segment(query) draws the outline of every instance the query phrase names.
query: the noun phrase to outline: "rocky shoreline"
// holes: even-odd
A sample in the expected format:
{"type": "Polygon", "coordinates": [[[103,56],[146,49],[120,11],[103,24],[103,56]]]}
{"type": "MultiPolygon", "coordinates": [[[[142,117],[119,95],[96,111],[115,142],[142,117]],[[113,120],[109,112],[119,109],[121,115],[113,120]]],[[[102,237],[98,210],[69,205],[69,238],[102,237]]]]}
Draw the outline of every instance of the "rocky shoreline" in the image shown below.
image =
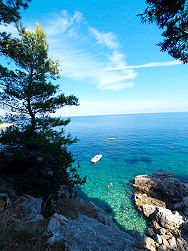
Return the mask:
{"type": "Polygon", "coordinates": [[[147,248],[153,251],[161,251],[165,250],[170,251],[187,251],[188,249],[188,183],[184,183],[175,178],[171,173],[163,172],[158,172],[151,175],[139,175],[135,177],[133,185],[136,190],[134,196],[135,202],[138,208],[148,220],[151,226],[148,229],[148,233],[150,236],[148,240],[147,248]]]}
{"type": "Polygon", "coordinates": [[[127,251],[138,251],[142,250],[161,251],[176,251],[188,251],[188,219],[187,214],[188,184],[175,179],[171,173],[163,173],[159,172],[151,175],[140,175],[135,177],[133,185],[135,188],[135,202],[138,208],[147,219],[150,225],[148,229],[148,236],[142,235],[139,232],[130,230],[124,231],[120,230],[105,211],[96,206],[93,202],[86,203],[80,199],[71,197],[65,186],[62,186],[58,193],[58,199],[54,203],[54,212],[47,216],[45,212],[46,206],[41,198],[37,198],[27,195],[17,196],[10,180],[0,177],[0,246],[2,251],[11,250],[33,250],[33,247],[39,247],[39,250],[70,250],[77,251],[81,250],[86,251],[88,250],[93,251],[101,250],[118,251],[122,250],[127,251]]]}

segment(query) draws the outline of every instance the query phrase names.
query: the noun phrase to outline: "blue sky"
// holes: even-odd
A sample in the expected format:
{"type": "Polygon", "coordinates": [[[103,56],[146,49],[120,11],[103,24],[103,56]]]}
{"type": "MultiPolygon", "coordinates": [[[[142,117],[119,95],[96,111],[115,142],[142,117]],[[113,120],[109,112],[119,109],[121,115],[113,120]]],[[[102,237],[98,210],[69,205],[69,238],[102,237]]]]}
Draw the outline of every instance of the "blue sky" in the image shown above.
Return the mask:
{"type": "Polygon", "coordinates": [[[62,116],[112,114],[185,111],[188,111],[188,86],[187,75],[188,65],[183,65],[176,61],[166,53],[162,53],[156,45],[161,39],[161,31],[154,25],[141,24],[139,19],[136,15],[143,12],[145,8],[145,0],[128,0],[124,1],[120,0],[104,0],[100,1],[96,0],[58,0],[54,1],[50,0],[32,0],[29,8],[22,13],[22,20],[28,28],[33,29],[36,22],[44,26],[45,31],[47,34],[50,47],[50,55],[59,60],[62,71],[62,77],[59,81],[62,91],[67,94],[74,94],[79,97],[80,107],[69,107],[59,110],[57,114],[62,116]]]}

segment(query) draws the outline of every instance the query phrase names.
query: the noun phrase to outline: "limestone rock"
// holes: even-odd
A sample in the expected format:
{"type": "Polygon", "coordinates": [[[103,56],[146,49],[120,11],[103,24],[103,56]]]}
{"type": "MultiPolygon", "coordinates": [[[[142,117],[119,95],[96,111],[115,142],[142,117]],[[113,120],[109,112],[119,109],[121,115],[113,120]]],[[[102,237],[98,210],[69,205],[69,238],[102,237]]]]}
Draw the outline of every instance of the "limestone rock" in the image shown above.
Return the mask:
{"type": "Polygon", "coordinates": [[[113,226],[111,227],[116,227],[117,229],[117,227],[114,223],[110,217],[105,211],[98,207],[91,201],[90,200],[89,205],[93,207],[93,208],[96,212],[96,219],[100,222],[106,225],[113,226]]]}
{"type": "Polygon", "coordinates": [[[188,196],[187,196],[183,198],[183,201],[185,205],[185,207],[188,207],[188,196]]]}
{"type": "Polygon", "coordinates": [[[185,207],[185,206],[184,202],[180,202],[173,204],[172,210],[179,211],[183,210],[185,207]]]}
{"type": "Polygon", "coordinates": [[[145,240],[145,247],[152,251],[155,251],[156,249],[156,243],[152,238],[148,237],[146,237],[145,240]]]}
{"type": "Polygon", "coordinates": [[[187,251],[188,251],[188,245],[186,241],[181,237],[178,237],[176,241],[176,242],[178,249],[176,250],[187,251]]]}
{"type": "Polygon", "coordinates": [[[186,185],[182,182],[174,178],[172,174],[170,173],[160,172],[156,172],[158,173],[154,173],[151,175],[139,175],[135,177],[134,182],[134,187],[141,191],[145,192],[156,198],[162,198],[175,202],[181,201],[183,197],[184,197],[188,196],[188,189],[186,185]]]}
{"type": "Polygon", "coordinates": [[[53,234],[53,235],[50,240],[49,242],[54,242],[55,239],[60,237],[59,236],[57,236],[61,234],[61,230],[63,225],[69,223],[69,220],[65,217],[56,213],[50,218],[47,229],[47,231],[53,234]]]}
{"type": "Polygon", "coordinates": [[[150,217],[150,215],[151,215],[156,211],[156,207],[151,205],[149,205],[145,204],[147,205],[142,205],[143,213],[146,217],[150,217]]]}
{"type": "Polygon", "coordinates": [[[146,205],[151,205],[157,207],[162,207],[166,208],[166,203],[158,199],[153,198],[149,196],[145,193],[143,193],[136,191],[134,195],[135,199],[135,202],[138,207],[142,206],[148,204],[146,205]]]}
{"type": "Polygon", "coordinates": [[[156,242],[160,244],[164,243],[163,242],[163,240],[161,236],[157,234],[156,233],[155,240],[156,242]]]}
{"type": "Polygon", "coordinates": [[[88,216],[81,215],[77,219],[70,222],[62,226],[59,230],[59,234],[48,240],[49,244],[64,242],[69,250],[81,250],[85,251],[88,250],[92,251],[99,250],[118,250],[116,251],[123,250],[136,250],[131,247],[134,243],[134,238],[122,231],[117,228],[112,227],[105,225],[101,223],[96,220],[86,217],[88,216]]]}
{"type": "Polygon", "coordinates": [[[135,191],[135,202],[141,212],[142,211],[145,216],[150,218],[151,222],[153,225],[155,234],[151,237],[155,240],[157,251],[188,251],[188,234],[187,236],[188,228],[188,208],[188,183],[184,183],[174,178],[171,173],[158,172],[151,175],[139,175],[135,177],[134,183],[134,187],[140,191],[135,191]],[[170,208],[171,210],[167,209],[166,207],[170,208]],[[170,211],[172,210],[178,210],[176,211],[170,211]]]}
{"type": "Polygon", "coordinates": [[[41,214],[41,210],[42,200],[38,198],[34,198],[34,197],[28,195],[24,195],[18,199],[18,207],[19,205],[23,212],[23,213],[25,216],[27,221],[35,221],[39,220],[44,219],[42,215],[41,214]]]}
{"type": "Polygon", "coordinates": [[[170,238],[172,239],[168,239],[169,246],[174,249],[176,250],[177,248],[176,240],[175,237],[170,238]]]}
{"type": "Polygon", "coordinates": [[[156,214],[156,219],[159,224],[163,227],[167,229],[174,230],[172,231],[177,231],[181,226],[184,221],[182,216],[177,212],[174,213],[168,209],[162,208],[158,208],[158,212],[156,214]]]}
{"type": "Polygon", "coordinates": [[[188,217],[188,207],[183,210],[183,214],[188,217]]]}

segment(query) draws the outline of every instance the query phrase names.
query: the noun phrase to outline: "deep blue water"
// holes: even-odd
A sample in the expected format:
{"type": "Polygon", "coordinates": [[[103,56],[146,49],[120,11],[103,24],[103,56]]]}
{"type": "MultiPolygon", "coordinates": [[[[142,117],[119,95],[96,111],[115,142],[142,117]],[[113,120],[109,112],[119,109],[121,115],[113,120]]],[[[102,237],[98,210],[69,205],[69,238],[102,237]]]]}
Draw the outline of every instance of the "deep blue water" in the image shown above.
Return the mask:
{"type": "Polygon", "coordinates": [[[108,211],[118,224],[127,229],[134,229],[144,233],[146,226],[145,221],[136,209],[132,200],[133,190],[129,183],[133,179],[135,175],[144,174],[150,174],[156,171],[168,171],[173,172],[180,180],[188,181],[188,113],[163,113],[159,114],[116,115],[106,116],[72,117],[71,122],[66,129],[66,131],[79,138],[79,142],[71,146],[70,149],[74,156],[76,163],[79,162],[81,167],[80,172],[81,175],[87,175],[87,183],[81,187],[80,195],[86,200],[92,200],[99,206],[108,211]],[[102,159],[94,166],[89,160],[97,154],[103,154],[102,159]],[[113,186],[108,189],[107,185],[112,182],[113,186]],[[114,140],[110,140],[109,137],[114,137],[114,140]]]}

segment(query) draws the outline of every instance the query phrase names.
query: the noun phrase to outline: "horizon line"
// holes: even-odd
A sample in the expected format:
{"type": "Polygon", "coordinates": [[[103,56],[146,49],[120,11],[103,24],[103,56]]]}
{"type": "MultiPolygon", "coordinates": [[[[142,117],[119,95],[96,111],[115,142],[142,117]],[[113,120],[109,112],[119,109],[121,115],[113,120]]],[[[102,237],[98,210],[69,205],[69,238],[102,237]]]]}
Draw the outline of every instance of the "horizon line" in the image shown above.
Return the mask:
{"type": "MultiPolygon", "coordinates": [[[[187,111],[171,111],[167,112],[169,111],[165,112],[149,112],[133,113],[125,113],[109,114],[101,114],[85,115],[78,115],[62,116],[63,117],[67,118],[76,117],[85,117],[100,116],[111,116],[126,115],[136,115],[151,114],[158,114],[173,113],[188,113],[188,109],[187,111]]],[[[57,116],[60,117],[61,117],[61,116],[57,116]]]]}

